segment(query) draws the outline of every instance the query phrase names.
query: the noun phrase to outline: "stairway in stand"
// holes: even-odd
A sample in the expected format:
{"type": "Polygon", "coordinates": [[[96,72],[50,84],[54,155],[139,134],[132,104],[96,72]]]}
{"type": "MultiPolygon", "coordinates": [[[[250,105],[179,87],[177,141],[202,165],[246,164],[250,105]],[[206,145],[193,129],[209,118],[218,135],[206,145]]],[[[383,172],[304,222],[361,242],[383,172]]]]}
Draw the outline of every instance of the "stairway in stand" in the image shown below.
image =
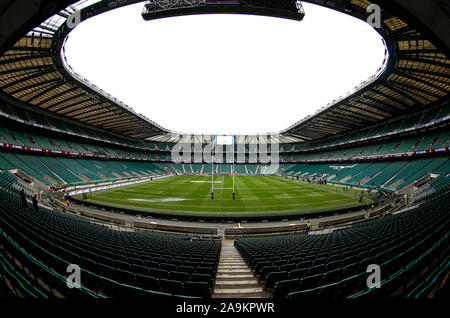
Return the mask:
{"type": "Polygon", "coordinates": [[[259,284],[256,278],[249,267],[247,266],[237,250],[234,246],[234,241],[223,241],[214,289],[212,297],[215,298],[267,298],[268,296],[264,291],[263,285],[259,284]]]}

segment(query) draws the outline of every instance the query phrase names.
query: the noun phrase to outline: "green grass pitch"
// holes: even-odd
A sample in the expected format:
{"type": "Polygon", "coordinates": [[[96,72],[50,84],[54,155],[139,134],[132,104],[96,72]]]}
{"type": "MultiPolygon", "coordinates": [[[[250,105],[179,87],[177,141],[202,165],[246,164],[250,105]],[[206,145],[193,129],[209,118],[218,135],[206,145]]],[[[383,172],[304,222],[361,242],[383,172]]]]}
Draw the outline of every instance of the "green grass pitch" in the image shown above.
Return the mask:
{"type": "MultiPolygon", "coordinates": [[[[366,194],[362,202],[358,202],[361,191],[353,190],[345,190],[329,185],[308,184],[308,183],[276,176],[235,176],[235,190],[236,198],[232,201],[232,176],[214,176],[214,200],[211,200],[211,176],[202,176],[185,175],[164,178],[134,185],[90,193],[86,201],[111,206],[150,212],[179,215],[208,216],[221,217],[219,216],[238,217],[287,215],[297,215],[356,207],[372,201],[366,194]]],[[[81,195],[75,197],[81,200],[81,195]]]]}

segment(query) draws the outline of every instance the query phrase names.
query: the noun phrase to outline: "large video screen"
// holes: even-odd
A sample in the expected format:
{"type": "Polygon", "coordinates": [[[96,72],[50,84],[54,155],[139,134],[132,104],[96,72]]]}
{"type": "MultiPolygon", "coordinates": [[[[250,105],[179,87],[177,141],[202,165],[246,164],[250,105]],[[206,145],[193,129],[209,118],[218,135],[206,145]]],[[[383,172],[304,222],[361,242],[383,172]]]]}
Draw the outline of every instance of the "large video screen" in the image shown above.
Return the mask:
{"type": "Polygon", "coordinates": [[[222,145],[230,145],[234,144],[234,136],[216,136],[215,139],[215,144],[222,145]]]}

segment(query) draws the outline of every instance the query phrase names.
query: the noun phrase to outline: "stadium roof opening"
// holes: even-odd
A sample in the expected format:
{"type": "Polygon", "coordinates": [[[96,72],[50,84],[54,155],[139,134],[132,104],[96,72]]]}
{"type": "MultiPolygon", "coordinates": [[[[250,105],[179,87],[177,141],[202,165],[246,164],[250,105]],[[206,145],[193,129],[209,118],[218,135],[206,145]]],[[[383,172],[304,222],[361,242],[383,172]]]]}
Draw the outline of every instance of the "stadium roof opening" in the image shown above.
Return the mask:
{"type": "Polygon", "coordinates": [[[326,8],[304,3],[305,17],[301,22],[285,19],[246,15],[195,15],[145,21],[141,18],[142,3],[107,12],[84,21],[71,32],[65,46],[65,53],[69,65],[88,80],[160,125],[174,131],[199,134],[254,134],[280,131],[351,91],[379,70],[385,57],[385,46],[381,36],[364,21],[326,8]]]}

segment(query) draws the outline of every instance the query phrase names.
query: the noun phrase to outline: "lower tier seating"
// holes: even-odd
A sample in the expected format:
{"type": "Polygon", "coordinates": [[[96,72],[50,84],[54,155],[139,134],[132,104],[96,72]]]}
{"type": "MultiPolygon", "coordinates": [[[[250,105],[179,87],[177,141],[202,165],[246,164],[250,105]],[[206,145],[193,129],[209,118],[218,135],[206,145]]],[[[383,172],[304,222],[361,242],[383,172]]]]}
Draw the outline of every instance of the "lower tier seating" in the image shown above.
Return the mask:
{"type": "Polygon", "coordinates": [[[288,176],[304,178],[325,178],[331,183],[357,187],[373,189],[378,188],[395,191],[401,190],[409,186],[429,174],[447,175],[450,171],[450,161],[449,157],[439,157],[433,158],[399,161],[389,161],[365,163],[365,162],[352,164],[332,163],[323,164],[319,163],[315,164],[301,164],[291,165],[283,164],[280,166],[283,174],[288,176]]]}
{"type": "MultiPolygon", "coordinates": [[[[221,243],[213,241],[192,241],[186,237],[140,232],[123,232],[96,225],[80,218],[41,207],[36,212],[32,206],[23,207],[16,190],[10,184],[2,183],[0,191],[0,232],[1,250],[0,261],[5,271],[12,262],[1,256],[14,250],[21,263],[39,267],[40,278],[49,285],[56,288],[61,295],[87,296],[98,295],[112,297],[135,295],[168,295],[210,298],[215,279],[219,258],[221,243]],[[75,264],[81,267],[81,284],[83,288],[75,291],[68,290],[65,284],[66,271],[69,264],[75,264]]],[[[31,294],[39,296],[40,285],[31,283],[28,289],[36,290],[31,294]]]]}
{"type": "Polygon", "coordinates": [[[450,192],[447,193],[424,203],[419,207],[402,213],[364,222],[345,230],[321,235],[296,235],[260,238],[243,238],[235,241],[235,245],[247,263],[265,284],[266,289],[273,290],[274,298],[292,298],[316,295],[331,297],[355,297],[363,295],[374,294],[385,296],[400,295],[406,296],[415,287],[406,283],[424,271],[431,262],[430,255],[437,257],[448,252],[450,221],[448,216],[450,211],[450,192]],[[366,271],[370,264],[376,264],[380,266],[382,280],[380,289],[375,288],[369,289],[366,284],[368,275],[366,271]]]}

